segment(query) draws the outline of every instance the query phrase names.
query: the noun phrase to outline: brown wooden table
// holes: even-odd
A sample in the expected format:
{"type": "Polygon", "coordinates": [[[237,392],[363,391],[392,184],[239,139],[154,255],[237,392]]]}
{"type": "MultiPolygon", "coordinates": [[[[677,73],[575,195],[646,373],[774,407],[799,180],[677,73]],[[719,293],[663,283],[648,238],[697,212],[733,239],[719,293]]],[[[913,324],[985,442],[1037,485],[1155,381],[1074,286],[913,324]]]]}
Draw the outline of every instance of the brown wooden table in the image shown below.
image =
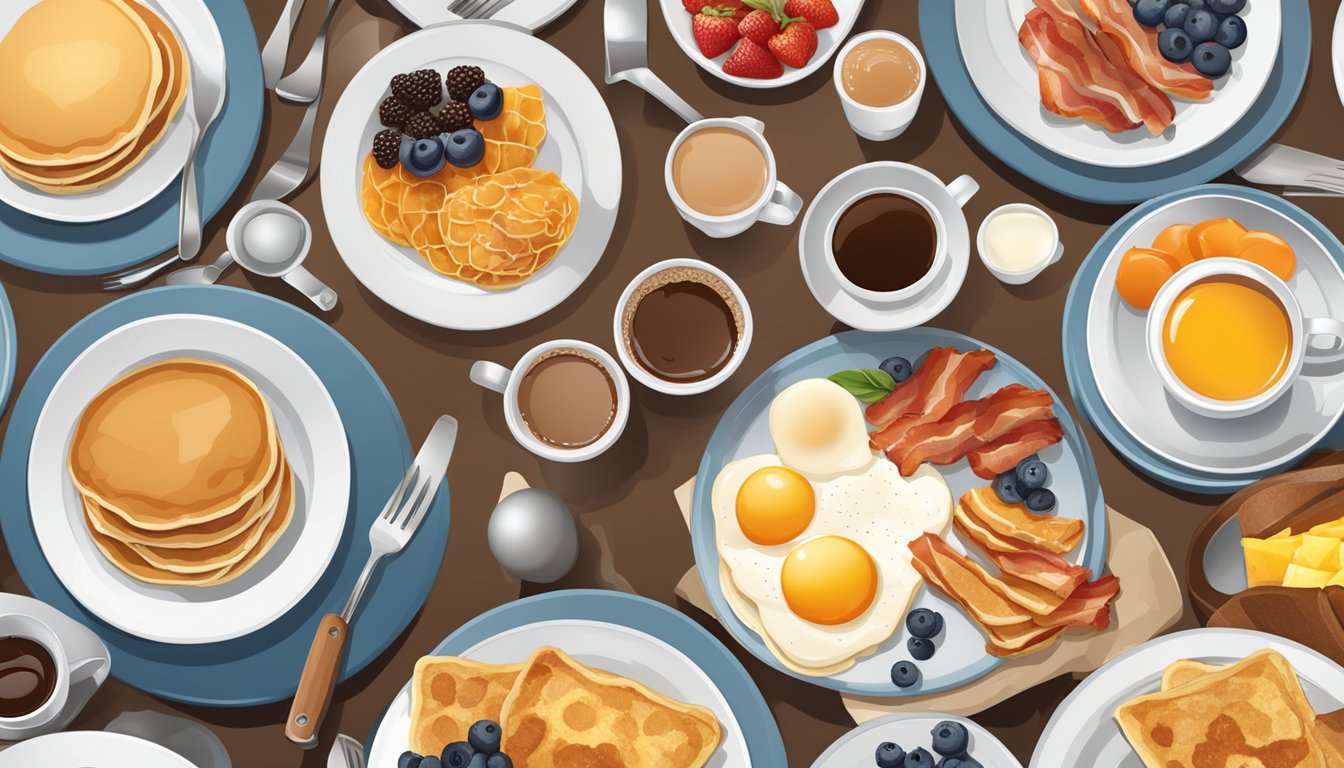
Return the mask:
{"type": "MultiPolygon", "coordinates": [[[[628,84],[603,85],[602,1],[582,0],[539,35],[573,58],[601,90],[615,119],[625,170],[619,221],[602,262],[573,297],[538,319],[510,329],[478,333],[447,331],[407,317],[364,290],[345,267],[326,232],[317,184],[311,184],[293,200],[314,225],[316,240],[307,265],[341,294],[341,307],[327,319],[369,359],[395,397],[416,446],[439,413],[453,413],[461,421],[461,435],[449,475],[453,498],[452,530],[444,566],[421,614],[384,655],[339,689],[318,750],[305,754],[285,741],[282,730],[289,703],[235,710],[177,706],[110,680],[71,727],[99,729],[122,711],[152,709],[199,719],[223,739],[236,767],[326,766],[326,751],[337,731],[363,738],[410,674],[416,659],[469,618],[518,596],[486,549],[485,526],[505,471],[515,470],[566,499],[582,525],[579,566],[556,587],[601,587],[632,591],[686,610],[736,652],[770,703],[787,745],[791,766],[808,766],[824,748],[852,726],[836,694],[777,673],[744,651],[711,619],[676,599],[672,589],[691,563],[691,543],[670,492],[696,471],[702,450],[721,413],[753,378],[784,354],[842,328],[815,303],[798,272],[796,227],[759,226],[732,240],[714,241],[681,223],[663,187],[664,153],[683,123],[663,106],[628,84]],[[538,341],[562,337],[585,339],[611,349],[611,316],[620,291],[635,274],[655,260],[691,256],[706,259],[728,271],[748,293],[758,330],[742,370],[714,392],[690,398],[667,397],[635,385],[629,426],[619,445],[600,459],[579,466],[545,463],[512,442],[497,397],[469,384],[466,371],[477,358],[511,363],[538,341]]],[[[1060,317],[1074,270],[1100,235],[1127,208],[1079,203],[1038,186],[979,148],[949,113],[936,87],[926,88],[919,114],[905,136],[883,145],[858,140],[847,127],[826,66],[805,81],[777,90],[744,90],[706,75],[679,51],[650,0],[650,65],[705,115],[750,114],[766,121],[783,179],[808,201],[834,175],[863,161],[896,160],[919,164],[945,180],[968,172],[982,187],[966,209],[972,228],[993,208],[1012,201],[1034,202],[1055,214],[1067,249],[1064,259],[1026,287],[1001,286],[974,258],[961,295],[931,324],[964,332],[1011,352],[1062,394],[1068,391],[1061,358],[1060,317]]],[[[1156,530],[1182,580],[1190,534],[1218,499],[1173,492],[1129,468],[1095,433],[1087,429],[1109,505],[1156,530]]],[[[0,267],[16,315],[19,337],[17,389],[49,345],[79,318],[116,297],[99,291],[97,280],[56,278],[0,267]]],[[[1337,2],[1312,0],[1313,59],[1305,91],[1278,141],[1339,156],[1338,130],[1344,115],[1331,73],[1330,40],[1337,2]]],[[[323,125],[344,85],[367,59],[412,28],[384,0],[344,0],[332,25],[323,125]]],[[[1001,738],[1025,765],[1051,712],[1074,686],[1061,677],[1022,694],[974,718],[1001,738]]],[[[270,99],[258,155],[235,197],[206,229],[206,257],[224,250],[224,226],[293,135],[301,110],[270,99]]],[[[919,40],[915,0],[868,0],[854,32],[885,27],[919,40]]],[[[1295,202],[1338,231],[1344,231],[1344,200],[1300,199],[1295,202]]],[[[305,300],[277,281],[250,279],[235,269],[224,282],[253,288],[306,307],[305,300]]],[[[269,34],[282,4],[277,0],[247,0],[261,41],[269,34]]],[[[324,3],[309,0],[296,40],[312,40],[324,3]]],[[[0,548],[0,589],[25,592],[7,553],[0,548]]],[[[297,43],[291,66],[306,52],[306,42],[297,43]]],[[[1178,628],[1196,626],[1189,609],[1178,628]]]]}

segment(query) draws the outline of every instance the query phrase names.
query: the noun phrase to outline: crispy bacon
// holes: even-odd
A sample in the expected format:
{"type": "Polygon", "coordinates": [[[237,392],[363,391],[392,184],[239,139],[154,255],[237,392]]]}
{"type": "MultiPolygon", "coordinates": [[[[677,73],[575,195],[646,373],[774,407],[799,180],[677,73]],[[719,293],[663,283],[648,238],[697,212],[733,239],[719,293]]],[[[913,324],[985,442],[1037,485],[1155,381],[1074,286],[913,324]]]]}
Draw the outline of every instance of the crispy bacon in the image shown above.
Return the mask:
{"type": "Polygon", "coordinates": [[[970,467],[977,476],[989,480],[1014,467],[1023,459],[1061,440],[1063,436],[1062,427],[1056,418],[1051,417],[1023,424],[989,444],[981,447],[969,454],[970,467]]]}
{"type": "Polygon", "coordinates": [[[988,557],[1004,574],[1012,575],[1051,590],[1060,597],[1068,597],[1082,584],[1088,581],[1092,575],[1090,569],[1070,563],[1057,555],[1045,552],[1024,550],[1011,553],[986,550],[988,557]]]}
{"type": "Polygon", "coordinates": [[[937,412],[937,419],[964,396],[979,375],[995,365],[995,355],[986,349],[963,353],[949,346],[930,349],[923,362],[910,378],[898,385],[891,393],[866,408],[865,415],[868,421],[879,428],[884,428],[905,416],[937,412]]]}
{"type": "MultiPolygon", "coordinates": [[[[979,350],[969,353],[954,353],[950,361],[935,378],[927,379],[907,412],[891,420],[883,427],[870,435],[870,443],[875,449],[883,450],[899,441],[906,431],[919,424],[938,421],[960,402],[980,375],[994,366],[996,361],[995,355],[987,350],[979,350]]],[[[921,371],[929,364],[921,365],[921,371]]]]}
{"type": "Polygon", "coordinates": [[[1047,616],[1038,616],[1033,619],[1041,627],[1085,626],[1100,630],[1106,629],[1109,625],[1110,613],[1109,605],[1119,592],[1120,586],[1118,579],[1114,576],[1107,576],[1092,582],[1081,585],[1055,610],[1047,616]]]}
{"type": "Polygon", "coordinates": [[[1142,25],[1135,19],[1132,7],[1127,0],[1080,0],[1082,10],[1098,28],[1096,39],[1102,53],[1116,65],[1123,63],[1153,87],[1171,96],[1191,101],[1204,101],[1212,95],[1212,81],[1199,74],[1191,64],[1176,64],[1165,59],[1159,51],[1157,30],[1142,25]]]}
{"type": "Polygon", "coordinates": [[[1025,423],[1050,417],[1053,400],[1047,391],[1030,389],[1019,384],[1011,384],[980,400],[965,401],[955,406],[938,422],[919,424],[907,430],[896,444],[887,449],[887,454],[899,467],[902,474],[909,476],[924,462],[944,465],[954,463],[971,452],[998,439],[1025,423]]]}

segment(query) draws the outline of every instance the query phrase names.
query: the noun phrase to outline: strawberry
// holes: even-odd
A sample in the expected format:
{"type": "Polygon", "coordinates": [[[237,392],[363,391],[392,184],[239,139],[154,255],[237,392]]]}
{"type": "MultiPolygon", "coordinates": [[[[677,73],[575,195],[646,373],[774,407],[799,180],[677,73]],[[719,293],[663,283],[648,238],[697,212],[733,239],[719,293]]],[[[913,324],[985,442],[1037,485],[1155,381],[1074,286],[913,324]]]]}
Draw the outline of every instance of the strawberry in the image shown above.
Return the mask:
{"type": "Polygon", "coordinates": [[[753,79],[772,79],[780,77],[783,73],[783,68],[779,61],[768,49],[757,44],[751,40],[744,38],[724,63],[723,70],[726,74],[753,79]]]}
{"type": "Polygon", "coordinates": [[[740,20],[746,15],[748,10],[745,6],[743,0],[683,0],[683,5],[687,12],[693,15],[699,14],[705,6],[716,6],[723,8],[731,9],[733,18],[740,20]]]}
{"type": "Polygon", "coordinates": [[[703,55],[709,58],[714,58],[728,51],[739,38],[738,24],[733,17],[734,12],[731,8],[715,5],[707,5],[693,17],[692,26],[693,35],[703,55]]]}
{"type": "Polygon", "coordinates": [[[822,29],[834,26],[839,23],[839,16],[831,0],[787,0],[784,6],[784,13],[789,16],[805,18],[816,29],[822,29]]]}
{"type": "Polygon", "coordinates": [[[782,63],[795,68],[804,68],[814,55],[818,47],[817,29],[806,20],[790,20],[783,25],[783,32],[768,39],[768,48],[782,63]]]}
{"type": "Polygon", "coordinates": [[[738,24],[738,31],[741,37],[751,40],[761,46],[767,46],[770,38],[780,33],[780,27],[770,12],[762,9],[756,9],[747,14],[738,24]]]}

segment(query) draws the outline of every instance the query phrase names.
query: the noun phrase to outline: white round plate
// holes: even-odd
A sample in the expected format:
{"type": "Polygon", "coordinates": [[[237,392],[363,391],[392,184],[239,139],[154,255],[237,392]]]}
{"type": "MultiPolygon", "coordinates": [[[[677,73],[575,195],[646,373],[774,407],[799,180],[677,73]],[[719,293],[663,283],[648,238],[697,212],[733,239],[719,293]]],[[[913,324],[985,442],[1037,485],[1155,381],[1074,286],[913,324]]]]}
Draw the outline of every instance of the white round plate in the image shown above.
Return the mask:
{"type": "Polygon", "coordinates": [[[1308,700],[1318,713],[1328,713],[1344,705],[1344,669],[1319,653],[1307,647],[1270,634],[1240,629],[1204,628],[1164,635],[1127,651],[1091,674],[1056,708],[1033,754],[1029,768],[1143,768],[1143,764],[1124,736],[1113,716],[1117,707],[1136,696],[1159,691],[1163,672],[1170,663],[1186,659],[1221,665],[1232,664],[1259,650],[1272,649],[1283,655],[1295,669],[1308,700]]]}
{"type": "Polygon", "coordinates": [[[49,564],[69,593],[100,619],[136,637],[171,644],[211,643],[243,636],[276,620],[304,597],[325,571],[344,530],[351,478],[349,453],[341,418],[327,391],[310,367],[295,353],[270,336],[248,326],[220,318],[183,314],[153,317],[123,326],[94,343],[72,363],[51,391],[36,424],[28,464],[29,501],[36,537],[49,564]],[[269,402],[296,481],[295,516],[272,550],[242,577],[215,587],[175,587],[144,583],[127,576],[105,558],[88,535],[80,498],[68,474],[67,459],[74,428],[87,404],[110,383],[130,371],[159,360],[187,356],[225,363],[251,378],[269,402]]]}
{"type": "Polygon", "coordinates": [[[1332,39],[1332,66],[1336,88],[1342,104],[1344,101],[1344,3],[1341,3],[1336,15],[1332,39]]]}
{"type": "Polygon", "coordinates": [[[722,80],[745,87],[759,89],[779,88],[800,81],[828,63],[849,35],[866,0],[832,0],[840,20],[835,26],[817,31],[818,48],[805,68],[795,69],[785,65],[783,76],[773,79],[756,79],[729,75],[723,71],[723,63],[731,56],[732,50],[713,59],[705,57],[701,52],[692,32],[692,15],[688,13],[681,0],[659,0],[664,18],[673,37],[686,55],[705,71],[722,80]]]}
{"type": "Polygon", "coordinates": [[[1174,122],[1162,135],[1154,137],[1143,127],[1112,134],[1087,121],[1055,115],[1042,108],[1037,66],[1018,41],[1018,31],[1028,12],[1035,6],[1032,0],[955,0],[958,43],[969,75],[981,97],[1002,120],[1031,141],[1059,155],[1095,166],[1125,168],[1150,166],[1184,157],[1220,137],[1250,110],[1269,80],[1279,52],[1282,20],[1279,0],[1251,0],[1241,14],[1249,30],[1247,44],[1232,52],[1233,64],[1229,75],[1215,82],[1212,99],[1198,103],[1173,100],[1177,109],[1174,122]]]}
{"type": "Polygon", "coordinates": [[[814,297],[834,318],[856,329],[872,331],[897,331],[925,324],[950,305],[962,286],[969,264],[971,243],[964,212],[951,201],[943,182],[924,170],[901,163],[874,162],[846,172],[832,180],[820,191],[804,215],[799,241],[799,255],[804,278],[814,297]],[[840,208],[862,192],[877,187],[894,187],[906,189],[943,206],[948,253],[942,273],[926,290],[911,298],[889,303],[868,302],[846,293],[825,265],[827,224],[840,208]]]}
{"type": "Polygon", "coordinates": [[[48,768],[196,768],[193,764],[179,754],[159,745],[131,736],[101,731],[71,731],[42,736],[12,745],[0,753],[0,768],[34,768],[39,765],[48,768]]]}
{"type": "MultiPolygon", "coordinates": [[[[135,210],[154,198],[179,177],[190,151],[193,129],[192,119],[187,116],[191,97],[189,93],[168,130],[134,168],[118,179],[96,190],[79,194],[61,195],[44,192],[0,171],[0,202],[40,218],[61,222],[84,223],[108,220],[135,210]]],[[[216,57],[217,63],[212,69],[223,72],[225,54],[222,39],[213,17],[203,0],[137,0],[165,19],[178,36],[190,60],[202,56],[216,57]]],[[[0,4],[0,38],[5,35],[21,15],[41,0],[19,0],[0,4]]]]}
{"type": "Polygon", "coordinates": [[[522,323],[550,310],[573,293],[597,265],[610,239],[621,195],[622,173],[619,144],[612,119],[598,91],[579,67],[551,45],[514,29],[485,23],[455,23],[419,31],[385,48],[355,76],[335,108],[323,149],[321,183],[323,205],[333,241],[355,277],[381,299],[401,311],[433,325],[462,330],[498,329],[522,323]],[[378,108],[394,75],[428,66],[442,72],[461,64],[482,66],[488,78],[503,86],[537,83],[544,92],[548,134],[533,167],[555,171],[580,200],[580,214],[573,236],[552,262],[523,284],[507,290],[489,291],[435,272],[413,249],[394,245],[379,235],[368,223],[361,208],[362,165],[379,130],[378,108]]]}
{"type": "MultiPolygon", "coordinates": [[[[534,32],[548,25],[575,4],[576,0],[527,0],[520,2],[513,2],[505,6],[492,16],[491,20],[518,25],[534,32]]],[[[392,5],[415,25],[421,28],[461,20],[460,16],[448,9],[454,6],[467,7],[468,0],[437,0],[431,3],[424,0],[389,0],[392,5]]]]}
{"type": "Polygon", "coordinates": [[[1196,415],[1169,397],[1147,358],[1146,313],[1128,306],[1115,291],[1115,278],[1122,255],[1131,247],[1148,247],[1163,228],[1176,223],[1194,223],[1218,216],[1236,219],[1249,229],[1270,231],[1284,238],[1296,252],[1298,271],[1289,284],[1307,317],[1344,317],[1344,273],[1319,241],[1291,218],[1256,202],[1220,193],[1182,199],[1155,211],[1135,224],[1121,239],[1100,272],[1088,304],[1086,339],[1093,377],[1107,409],[1133,438],[1167,461],[1194,471],[1225,475],[1254,474],[1289,462],[1311,450],[1337,422],[1344,411],[1344,377],[1337,375],[1302,376],[1278,402],[1255,415],[1234,419],[1214,419],[1196,415]]]}
{"type": "MultiPolygon", "coordinates": [[[[709,708],[723,726],[723,740],[707,764],[707,768],[745,768],[751,765],[745,738],[728,703],[716,686],[697,665],[675,648],[659,639],[640,631],[610,623],[585,620],[554,620],[530,624],[502,633],[472,647],[459,656],[480,662],[501,664],[525,661],[538,647],[551,646],[559,648],[582,663],[638,681],[671,698],[709,708]]],[[[393,701],[374,734],[367,763],[370,768],[395,768],[398,756],[407,749],[410,729],[410,684],[409,680],[393,701]]]]}
{"type": "Polygon", "coordinates": [[[1021,768],[1020,764],[1000,741],[977,723],[961,717],[936,713],[904,713],[890,715],[866,722],[843,736],[823,752],[813,764],[811,768],[850,768],[873,765],[877,746],[885,742],[894,742],[908,752],[920,746],[938,759],[931,746],[932,739],[931,732],[940,722],[950,720],[962,723],[970,733],[968,754],[987,768],[1021,768]]]}

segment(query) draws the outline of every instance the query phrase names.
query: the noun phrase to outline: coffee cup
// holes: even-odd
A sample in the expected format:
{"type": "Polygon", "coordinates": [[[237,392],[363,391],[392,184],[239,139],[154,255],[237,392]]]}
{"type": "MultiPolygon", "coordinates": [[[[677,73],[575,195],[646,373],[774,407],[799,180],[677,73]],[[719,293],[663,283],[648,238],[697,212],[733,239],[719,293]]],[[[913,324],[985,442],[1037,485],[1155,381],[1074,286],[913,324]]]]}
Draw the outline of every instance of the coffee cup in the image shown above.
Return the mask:
{"type": "Polygon", "coordinates": [[[88,656],[72,660],[67,654],[62,638],[49,624],[35,616],[14,612],[0,614],[0,676],[7,678],[0,704],[0,739],[13,740],[31,737],[62,728],[83,704],[84,699],[71,702],[72,685],[91,679],[93,684],[84,693],[89,694],[105,677],[110,664],[106,649],[96,641],[88,643],[88,656]]]}
{"type": "Polygon", "coordinates": [[[836,57],[833,69],[833,81],[838,93],[844,113],[853,131],[860,136],[875,141],[884,141],[896,138],[903,133],[913,120],[919,106],[927,77],[927,69],[922,55],[911,40],[895,32],[877,30],[855,36],[844,46],[836,57]]]}
{"type": "Polygon", "coordinates": [[[1043,210],[1033,205],[1022,203],[1003,205],[991,212],[982,222],[977,235],[977,247],[982,263],[999,280],[1007,284],[1024,284],[1032,280],[1048,267],[1062,259],[1064,251],[1056,222],[1043,210]]]}
{"type": "Polygon", "coordinates": [[[1266,409],[1289,390],[1300,376],[1311,374],[1303,365],[1344,362],[1344,322],[1330,317],[1307,318],[1288,285],[1264,267],[1240,258],[1209,258],[1184,267],[1162,286],[1149,310],[1145,329],[1149,359],[1167,392],[1189,411],[1212,418],[1244,417],[1266,409]],[[1254,329],[1254,344],[1234,328],[1237,324],[1254,329]],[[1319,339],[1329,339],[1326,348],[1314,343],[1319,339]]]}
{"type": "Polygon", "coordinates": [[[503,395],[506,422],[515,440],[537,456],[559,462],[572,463],[592,459],[610,448],[620,436],[628,420],[630,401],[629,386],[617,362],[604,350],[586,342],[563,339],[543,343],[529,350],[511,369],[489,361],[478,361],[471,367],[470,378],[474,383],[503,395]]]}
{"type": "Polygon", "coordinates": [[[704,119],[688,125],[675,139],[668,153],[665,165],[665,181],[668,192],[682,218],[712,238],[725,238],[739,234],[758,222],[787,226],[794,222],[803,204],[803,199],[778,178],[775,157],[763,134],[765,123],[750,117],[741,117],[704,119]]]}

